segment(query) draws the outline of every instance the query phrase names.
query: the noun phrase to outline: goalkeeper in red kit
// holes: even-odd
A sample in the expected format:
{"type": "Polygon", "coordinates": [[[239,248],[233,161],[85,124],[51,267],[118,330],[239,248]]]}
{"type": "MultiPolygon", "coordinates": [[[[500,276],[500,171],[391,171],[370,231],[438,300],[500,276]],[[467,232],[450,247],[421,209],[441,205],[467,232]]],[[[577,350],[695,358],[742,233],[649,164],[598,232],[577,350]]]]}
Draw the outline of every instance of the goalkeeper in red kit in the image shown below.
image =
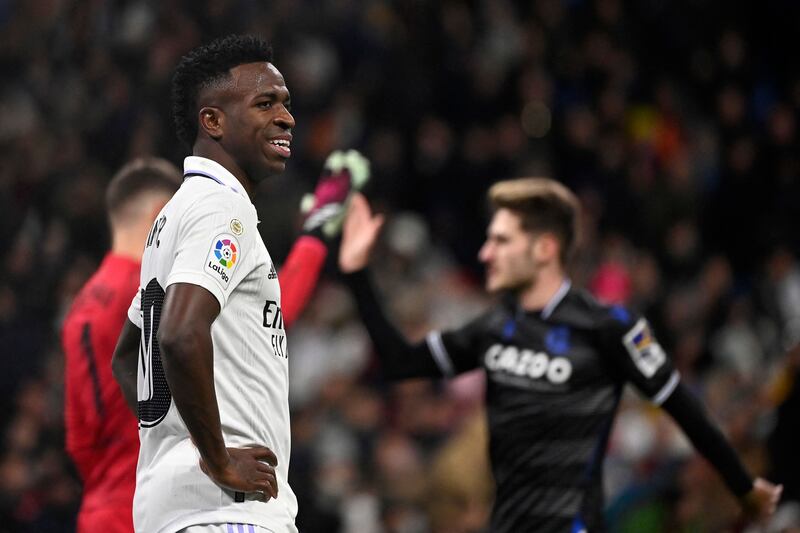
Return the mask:
{"type": "MultiPolygon", "coordinates": [[[[132,509],[139,445],[137,418],[127,406],[111,370],[111,359],[132,298],[139,286],[140,263],[144,244],[157,214],[182,183],[182,174],[173,164],[159,158],[139,158],[127,164],[113,177],[106,190],[106,204],[112,235],[112,247],[97,270],[78,293],[63,324],[62,337],[65,360],[65,418],[67,451],[75,463],[83,483],[83,494],[76,531],[80,533],[133,533],[132,509]]],[[[314,194],[304,200],[304,233],[295,243],[278,275],[283,297],[284,322],[287,328],[299,316],[313,291],[328,252],[326,240],[338,234],[351,190],[360,188],[369,177],[368,164],[358,153],[333,152],[328,159],[314,194]]]]}

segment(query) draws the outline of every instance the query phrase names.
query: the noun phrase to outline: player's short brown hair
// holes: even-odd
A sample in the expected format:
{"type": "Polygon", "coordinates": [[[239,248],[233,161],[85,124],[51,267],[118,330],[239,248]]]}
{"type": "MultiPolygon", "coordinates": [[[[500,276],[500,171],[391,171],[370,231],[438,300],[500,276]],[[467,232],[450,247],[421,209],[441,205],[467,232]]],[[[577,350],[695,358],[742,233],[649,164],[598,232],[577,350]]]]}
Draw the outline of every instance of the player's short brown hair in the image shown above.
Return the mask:
{"type": "Polygon", "coordinates": [[[556,236],[561,245],[560,256],[562,264],[566,264],[575,247],[577,236],[580,205],[576,196],[563,184],[548,178],[521,178],[497,182],[489,189],[488,196],[491,207],[495,211],[502,208],[509,209],[520,217],[521,225],[524,230],[534,234],[548,232],[556,236]]]}
{"type": "Polygon", "coordinates": [[[133,160],[123,166],[112,178],[106,190],[106,206],[109,216],[113,218],[122,212],[127,206],[132,205],[146,193],[162,193],[171,196],[180,186],[182,179],[182,174],[175,165],[164,159],[153,157],[141,157],[133,160]]]}

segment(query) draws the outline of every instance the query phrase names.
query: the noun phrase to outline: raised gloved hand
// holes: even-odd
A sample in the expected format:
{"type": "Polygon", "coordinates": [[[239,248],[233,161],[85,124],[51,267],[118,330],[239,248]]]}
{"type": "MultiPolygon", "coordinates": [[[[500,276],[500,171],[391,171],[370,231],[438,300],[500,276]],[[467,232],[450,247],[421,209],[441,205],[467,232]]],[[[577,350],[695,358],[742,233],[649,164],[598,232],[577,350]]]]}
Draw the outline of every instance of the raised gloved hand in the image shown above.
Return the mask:
{"type": "Polygon", "coordinates": [[[328,239],[336,237],[340,234],[344,218],[353,192],[361,190],[369,180],[370,174],[370,165],[368,160],[357,151],[352,149],[345,151],[334,151],[327,158],[321,175],[314,193],[305,195],[301,204],[301,210],[304,214],[303,230],[308,233],[315,234],[328,239]]]}

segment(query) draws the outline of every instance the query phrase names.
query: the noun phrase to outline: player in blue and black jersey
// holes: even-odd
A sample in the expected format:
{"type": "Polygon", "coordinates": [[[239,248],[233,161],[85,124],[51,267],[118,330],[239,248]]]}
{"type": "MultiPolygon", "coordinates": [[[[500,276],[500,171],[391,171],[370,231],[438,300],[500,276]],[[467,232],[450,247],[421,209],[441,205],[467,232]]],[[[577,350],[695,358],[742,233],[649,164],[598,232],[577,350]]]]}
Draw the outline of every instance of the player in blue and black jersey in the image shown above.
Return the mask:
{"type": "Polygon", "coordinates": [[[372,215],[364,197],[356,198],[345,226],[339,263],[355,296],[362,317],[382,362],[383,372],[391,379],[451,376],[480,367],[487,373],[487,404],[492,468],[497,487],[490,529],[493,533],[554,532],[570,533],[603,531],[602,461],[624,385],[629,382],[654,403],[664,408],[676,421],[702,455],[711,462],[751,518],[765,518],[773,512],[782,489],[761,478],[754,480],[746,471],[731,446],[687,388],[654,335],[646,319],[625,308],[600,305],[588,292],[572,286],[564,269],[574,244],[579,203],[571,191],[550,179],[521,179],[497,183],[488,193],[494,212],[479,258],[486,266],[486,289],[505,296],[503,301],[457,331],[431,332],[424,343],[410,344],[387,320],[372,289],[365,268],[383,219],[372,215]]]}

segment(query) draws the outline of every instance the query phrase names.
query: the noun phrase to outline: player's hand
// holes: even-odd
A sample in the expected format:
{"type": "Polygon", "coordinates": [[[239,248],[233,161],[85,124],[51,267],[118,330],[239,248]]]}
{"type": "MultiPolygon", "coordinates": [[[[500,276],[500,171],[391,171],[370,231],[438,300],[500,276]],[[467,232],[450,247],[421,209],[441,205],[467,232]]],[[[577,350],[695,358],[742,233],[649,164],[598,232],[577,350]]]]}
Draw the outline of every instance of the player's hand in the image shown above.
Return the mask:
{"type": "Polygon", "coordinates": [[[302,200],[301,209],[305,216],[303,226],[304,231],[311,233],[319,232],[323,238],[332,238],[339,235],[349,202],[353,192],[361,190],[369,180],[370,174],[370,162],[355,149],[345,151],[334,151],[326,159],[323,170],[314,193],[306,195],[302,200]]]}
{"type": "Polygon", "coordinates": [[[783,485],[775,485],[762,478],[757,478],[754,483],[752,490],[741,499],[743,509],[747,518],[751,520],[764,521],[774,513],[783,489],[783,485]]]}
{"type": "Polygon", "coordinates": [[[339,268],[344,273],[351,273],[365,268],[368,264],[371,252],[384,221],[384,217],[380,215],[374,215],[365,197],[357,192],[353,197],[344,224],[342,239],[339,251],[339,268]]]}
{"type": "Polygon", "coordinates": [[[277,464],[277,458],[271,450],[265,447],[253,447],[251,448],[226,448],[230,458],[228,464],[214,472],[201,457],[200,462],[201,470],[220,486],[234,491],[245,492],[260,492],[264,494],[265,500],[278,497],[278,489],[275,468],[277,464]]]}

